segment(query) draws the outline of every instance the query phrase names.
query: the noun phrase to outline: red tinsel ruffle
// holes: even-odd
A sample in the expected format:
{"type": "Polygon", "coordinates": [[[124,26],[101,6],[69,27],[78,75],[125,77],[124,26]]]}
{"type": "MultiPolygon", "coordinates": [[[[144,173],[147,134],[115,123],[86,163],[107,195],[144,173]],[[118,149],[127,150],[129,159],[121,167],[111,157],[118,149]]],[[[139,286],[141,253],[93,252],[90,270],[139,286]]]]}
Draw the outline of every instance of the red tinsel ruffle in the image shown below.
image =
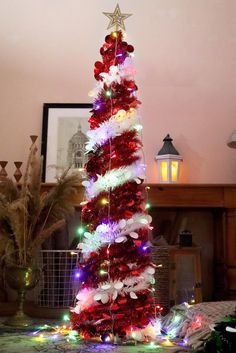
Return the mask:
{"type": "MultiPolygon", "coordinates": [[[[154,315],[155,310],[153,296],[149,288],[137,293],[137,299],[133,299],[128,295],[120,295],[114,300],[104,304],[100,302],[84,310],[79,314],[71,313],[72,326],[77,329],[87,338],[100,335],[106,332],[113,332],[121,337],[125,336],[131,327],[142,328],[147,325],[154,315]]],[[[148,266],[153,266],[150,261],[150,252],[148,248],[148,230],[145,226],[137,231],[139,235],[138,239],[134,239],[127,236],[127,241],[123,243],[115,243],[110,245],[108,250],[106,246],[91,254],[87,261],[81,264],[82,288],[97,288],[98,284],[107,281],[121,280],[131,276],[139,277],[148,266]],[[101,275],[101,268],[104,272],[101,275]]],[[[120,186],[111,189],[109,193],[103,192],[91,200],[82,209],[82,220],[88,231],[93,232],[99,224],[109,222],[117,222],[122,219],[130,219],[134,214],[145,212],[142,179],[138,185],[135,181],[127,182],[120,186]],[[109,203],[102,202],[109,199],[109,203]]],[[[97,175],[103,175],[112,169],[128,166],[139,160],[137,152],[142,146],[136,131],[127,131],[105,143],[89,154],[89,160],[86,167],[89,178],[96,180],[97,175]]],[[[104,83],[103,88],[95,101],[89,121],[91,129],[95,129],[103,122],[108,120],[120,110],[128,111],[132,108],[137,108],[140,103],[136,96],[138,88],[134,80],[122,79],[120,83],[115,82],[108,86],[104,83]]],[[[94,75],[96,80],[102,81],[101,73],[109,73],[110,66],[122,64],[134,49],[132,45],[123,40],[122,31],[118,31],[106,36],[105,41],[100,50],[103,60],[95,62],[94,75]]]]}

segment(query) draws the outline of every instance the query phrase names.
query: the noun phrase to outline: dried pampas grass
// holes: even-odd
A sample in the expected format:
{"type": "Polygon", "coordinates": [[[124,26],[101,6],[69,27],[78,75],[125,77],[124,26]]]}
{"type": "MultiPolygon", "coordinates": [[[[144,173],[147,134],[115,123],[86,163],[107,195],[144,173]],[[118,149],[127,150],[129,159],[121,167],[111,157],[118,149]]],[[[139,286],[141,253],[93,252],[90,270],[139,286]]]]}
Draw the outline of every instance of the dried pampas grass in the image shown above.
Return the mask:
{"type": "Polygon", "coordinates": [[[71,200],[71,194],[76,193],[78,187],[81,183],[81,178],[78,173],[69,175],[67,169],[58,179],[56,185],[51,188],[49,192],[41,192],[42,159],[36,155],[37,149],[34,144],[31,148],[23,177],[23,183],[19,186],[9,179],[4,180],[0,184],[0,257],[5,259],[5,261],[14,263],[18,265],[27,266],[32,264],[38,251],[40,250],[42,243],[64,224],[66,217],[74,211],[73,204],[71,200]]]}

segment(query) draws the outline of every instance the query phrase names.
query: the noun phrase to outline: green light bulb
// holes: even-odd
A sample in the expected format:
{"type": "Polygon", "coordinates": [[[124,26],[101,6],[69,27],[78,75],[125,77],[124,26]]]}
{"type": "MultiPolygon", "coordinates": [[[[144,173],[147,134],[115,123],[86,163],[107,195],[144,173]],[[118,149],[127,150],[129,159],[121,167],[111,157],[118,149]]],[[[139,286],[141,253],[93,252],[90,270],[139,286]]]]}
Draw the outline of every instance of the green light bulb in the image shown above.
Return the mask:
{"type": "Polygon", "coordinates": [[[65,314],[63,317],[63,321],[69,321],[70,319],[68,314],[65,314]]]}
{"type": "Polygon", "coordinates": [[[106,96],[109,97],[111,97],[112,93],[111,90],[107,90],[106,92],[106,96]]]}
{"type": "Polygon", "coordinates": [[[79,235],[83,235],[85,231],[85,229],[81,226],[80,225],[77,229],[77,234],[79,235]]]}
{"type": "Polygon", "coordinates": [[[73,340],[77,340],[78,332],[73,330],[71,332],[70,330],[68,337],[69,335],[69,339],[73,340]]]}
{"type": "Polygon", "coordinates": [[[99,271],[100,275],[104,275],[107,274],[107,271],[106,271],[102,269],[99,271]]]}

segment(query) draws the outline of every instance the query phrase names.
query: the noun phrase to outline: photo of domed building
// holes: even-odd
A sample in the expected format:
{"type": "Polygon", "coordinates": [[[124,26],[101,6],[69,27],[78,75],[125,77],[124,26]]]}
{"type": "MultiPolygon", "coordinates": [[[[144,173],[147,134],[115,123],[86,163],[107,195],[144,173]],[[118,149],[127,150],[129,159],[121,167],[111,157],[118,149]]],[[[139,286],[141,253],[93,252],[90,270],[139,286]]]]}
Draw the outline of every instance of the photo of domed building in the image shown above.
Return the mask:
{"type": "Polygon", "coordinates": [[[87,162],[88,157],[86,153],[86,143],[88,139],[86,133],[89,130],[88,117],[89,112],[83,116],[75,115],[77,114],[69,111],[66,115],[60,116],[57,120],[57,128],[55,133],[56,137],[56,144],[55,148],[56,156],[55,164],[48,165],[47,173],[48,177],[48,180],[52,181],[60,175],[64,171],[68,168],[70,168],[70,172],[80,169],[84,168],[84,166],[87,162]]]}
{"type": "Polygon", "coordinates": [[[85,164],[87,161],[87,154],[85,154],[86,150],[85,149],[85,145],[87,141],[87,137],[82,131],[81,124],[79,123],[77,132],[69,139],[68,145],[67,162],[67,166],[73,168],[71,169],[83,168],[85,164]]]}

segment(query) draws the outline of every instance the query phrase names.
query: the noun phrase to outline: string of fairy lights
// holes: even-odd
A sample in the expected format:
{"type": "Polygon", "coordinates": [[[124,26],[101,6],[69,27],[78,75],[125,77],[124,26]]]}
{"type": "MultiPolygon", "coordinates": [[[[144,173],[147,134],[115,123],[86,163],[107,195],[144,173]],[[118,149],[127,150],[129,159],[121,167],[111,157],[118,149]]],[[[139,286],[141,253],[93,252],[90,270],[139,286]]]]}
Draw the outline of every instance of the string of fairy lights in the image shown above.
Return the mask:
{"type": "MultiPolygon", "coordinates": [[[[147,277],[150,284],[148,288],[152,294],[154,306],[154,319],[149,328],[153,332],[150,334],[146,332],[140,341],[140,334],[131,323],[129,338],[135,345],[137,341],[147,345],[151,349],[155,349],[160,346],[173,346],[176,333],[181,321],[181,317],[175,316],[169,326],[163,329],[161,323],[161,319],[157,313],[161,313],[162,309],[156,302],[156,298],[154,294],[155,290],[154,268],[149,267],[140,274],[147,277]]],[[[112,158],[116,157],[112,144],[112,138],[110,135],[107,140],[109,145],[109,160],[104,182],[98,178],[96,184],[89,181],[82,182],[86,188],[81,206],[88,204],[87,197],[98,196],[100,192],[104,190],[105,183],[106,187],[107,196],[100,199],[100,203],[101,207],[107,207],[107,214],[108,224],[112,223],[111,220],[111,193],[112,187],[118,186],[127,181],[135,179],[138,184],[143,175],[144,165],[136,166],[134,173],[132,168],[126,167],[130,175],[128,179],[123,175],[125,171],[119,170],[116,176],[112,169],[112,158]]],[[[39,339],[56,339],[60,336],[66,336],[66,340],[76,341],[84,337],[68,325],[62,325],[62,327],[44,326],[33,333],[39,339]],[[47,331],[48,327],[51,331],[50,335],[47,331]]],[[[114,241],[118,243],[126,239],[129,232],[128,227],[127,234],[121,235],[115,239],[111,237],[109,242],[101,243],[99,238],[101,229],[104,225],[100,224],[92,235],[97,236],[97,244],[94,245],[96,251],[100,246],[106,247],[106,266],[101,265],[99,272],[99,276],[106,276],[107,280],[103,287],[108,289],[112,280],[110,272],[111,261],[110,254],[110,248],[114,241]]],[[[115,40],[114,61],[119,54],[117,51],[117,33],[119,27],[124,29],[124,19],[128,18],[131,14],[121,14],[118,4],[113,14],[109,13],[104,13],[110,20],[109,28],[115,25],[115,31],[111,34],[115,40]]],[[[112,299],[109,304],[109,310],[112,322],[110,332],[101,337],[101,341],[105,343],[116,343],[114,335],[114,325],[115,317],[112,312],[112,307],[118,294],[110,296],[112,299]]],[[[86,239],[92,234],[88,232],[89,224],[83,225],[82,213],[81,215],[81,223],[77,228],[76,232],[79,237],[79,243],[83,245],[82,251],[86,245],[86,239]]],[[[110,121],[113,117],[113,103],[112,90],[108,87],[105,91],[105,95],[110,101],[110,121]]],[[[141,225],[147,227],[151,231],[150,219],[145,216],[136,215],[141,225]]],[[[96,150],[96,145],[102,145],[103,140],[96,140],[96,134],[90,140],[89,146],[96,150]]],[[[146,213],[151,207],[148,197],[148,191],[150,187],[146,185],[145,190],[146,195],[145,206],[146,213]]],[[[142,125],[139,117],[138,123],[135,124],[135,128],[140,135],[142,141],[142,125]]],[[[75,278],[83,283],[83,277],[79,266],[75,274],[75,278]]],[[[145,252],[152,246],[149,240],[145,244],[141,244],[141,250],[145,252]]],[[[131,116],[137,112],[132,106],[126,115],[131,116]]],[[[132,238],[137,239],[138,235],[134,230],[128,235],[132,238]]],[[[98,291],[94,296],[95,300],[100,300],[102,296],[98,291]]],[[[71,319],[66,313],[62,319],[66,322],[71,319]]],[[[137,299],[135,292],[130,292],[130,298],[137,299]]],[[[145,163],[145,157],[142,147],[141,150],[143,163],[145,163]]],[[[108,225],[108,231],[112,232],[114,225],[108,225]]],[[[88,250],[86,256],[92,251],[88,243],[88,250]]],[[[121,286],[122,282],[116,283],[117,289],[121,286]]],[[[95,109],[99,109],[98,104],[95,100],[95,109]]],[[[120,124],[118,128],[125,131],[125,126],[121,129],[122,124],[120,124]]],[[[122,122],[126,117],[124,114],[123,118],[118,117],[122,122]]],[[[196,325],[201,324],[199,317],[196,325]]],[[[187,344],[186,340],[181,342],[183,345],[187,344]]],[[[119,222],[126,223],[124,219],[119,222]]],[[[78,252],[71,252],[72,255],[78,252]]],[[[107,303],[105,296],[104,303],[107,303]]],[[[121,229],[126,229],[122,225],[121,229]]],[[[155,265],[161,267],[162,264],[155,265]]],[[[129,56],[133,56],[132,52],[129,56]]],[[[79,261],[83,261],[81,257],[79,261]]]]}
{"type": "MultiPolygon", "coordinates": [[[[117,55],[122,55],[117,53],[117,43],[118,31],[117,33],[118,27],[118,17],[120,22],[119,25],[124,28],[124,24],[123,22],[124,16],[122,17],[119,6],[118,4],[115,10],[116,16],[115,24],[116,30],[111,34],[115,39],[115,43],[114,60],[116,60],[117,55]]],[[[109,248],[112,243],[109,243],[106,250],[107,258],[107,271],[102,268],[100,269],[99,273],[101,276],[106,275],[109,283],[111,279],[110,272],[110,253],[109,248]]],[[[108,222],[110,222],[110,212],[111,186],[108,189],[108,194],[107,198],[101,198],[101,206],[107,206],[107,212],[108,222]]],[[[157,307],[155,301],[155,297],[153,292],[155,291],[155,281],[154,276],[150,281],[152,286],[150,290],[152,294],[154,306],[155,320],[157,319],[156,315],[157,311],[157,307]]],[[[113,112],[112,96],[112,92],[109,87],[105,92],[106,97],[110,100],[110,118],[112,118],[113,112]]],[[[109,144],[109,155],[108,174],[111,170],[111,164],[113,156],[112,153],[112,140],[110,136],[108,140],[109,144]]],[[[110,313],[112,320],[111,334],[114,335],[113,329],[114,323],[114,317],[112,314],[112,305],[114,302],[115,298],[112,297],[112,301],[110,303],[110,313]]],[[[146,244],[142,245],[142,249],[144,252],[150,247],[150,243],[148,241],[146,244]]],[[[137,131],[141,134],[142,128],[140,121],[135,127],[137,131]]],[[[146,212],[150,207],[150,203],[146,201],[145,208],[146,212]]],[[[83,227],[79,226],[79,234],[83,236],[83,227]]],[[[106,14],[113,22],[114,18],[111,14],[106,14]]],[[[136,332],[132,332],[132,337],[135,341],[136,336],[136,332]]],[[[143,157],[143,162],[145,160],[143,149],[141,149],[143,157]]],[[[147,198],[148,196],[148,187],[145,187],[147,198]]],[[[109,340],[109,336],[104,338],[105,341],[109,340]]],[[[85,182],[84,186],[88,186],[88,182],[85,182]]],[[[162,309],[158,305],[159,313],[162,309]]],[[[133,294],[134,298],[138,297],[134,294],[133,294]]],[[[94,195],[94,189],[92,193],[94,195]]],[[[96,104],[96,108],[97,108],[97,101],[96,104]]],[[[132,324],[131,329],[132,331],[132,324]]]]}
{"type": "MultiPolygon", "coordinates": [[[[58,341],[69,346],[77,346],[83,340],[84,342],[84,337],[71,327],[69,314],[65,313],[62,317],[60,325],[46,324],[42,324],[34,327],[34,330],[29,332],[27,336],[39,344],[44,344],[48,345],[51,342],[58,341]]],[[[145,348],[150,350],[165,347],[184,347],[188,346],[188,335],[186,335],[180,339],[177,336],[181,326],[186,321],[186,316],[177,311],[167,323],[163,324],[160,319],[156,320],[155,326],[156,338],[155,340],[151,340],[147,337],[144,341],[138,343],[145,348]]],[[[190,315],[187,315],[187,320],[189,324],[189,330],[196,331],[205,326],[205,324],[200,314],[194,315],[191,323],[189,323],[190,319],[190,315]]],[[[116,344],[116,342],[111,340],[109,336],[104,339],[103,343],[116,344]]],[[[128,344],[134,345],[136,344],[135,335],[131,327],[131,335],[134,339],[133,342],[129,341],[128,344]]],[[[186,310],[192,307],[190,304],[184,303],[186,310]]],[[[127,342],[123,343],[127,344],[127,342]]]]}

